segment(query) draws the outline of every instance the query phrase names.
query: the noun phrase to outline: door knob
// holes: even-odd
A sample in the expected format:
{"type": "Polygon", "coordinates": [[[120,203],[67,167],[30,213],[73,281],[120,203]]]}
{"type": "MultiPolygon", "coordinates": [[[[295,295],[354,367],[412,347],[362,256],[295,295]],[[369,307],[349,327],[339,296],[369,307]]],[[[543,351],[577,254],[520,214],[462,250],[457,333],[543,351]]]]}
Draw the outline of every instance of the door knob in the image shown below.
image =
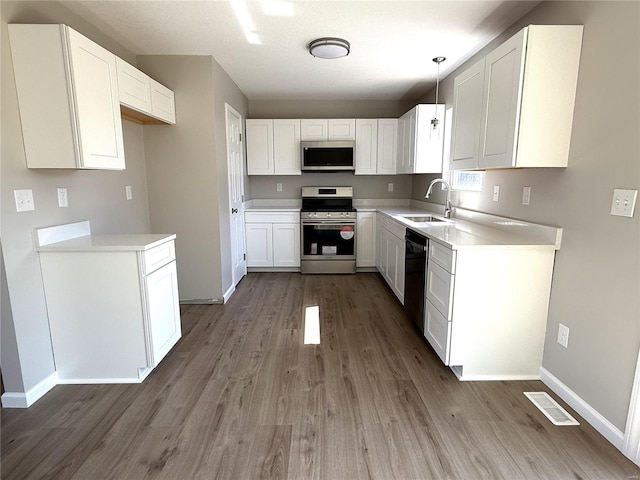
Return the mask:
{"type": "Polygon", "coordinates": [[[232,213],[233,214],[238,213],[238,209],[234,208],[233,207],[231,211],[232,213]]]}

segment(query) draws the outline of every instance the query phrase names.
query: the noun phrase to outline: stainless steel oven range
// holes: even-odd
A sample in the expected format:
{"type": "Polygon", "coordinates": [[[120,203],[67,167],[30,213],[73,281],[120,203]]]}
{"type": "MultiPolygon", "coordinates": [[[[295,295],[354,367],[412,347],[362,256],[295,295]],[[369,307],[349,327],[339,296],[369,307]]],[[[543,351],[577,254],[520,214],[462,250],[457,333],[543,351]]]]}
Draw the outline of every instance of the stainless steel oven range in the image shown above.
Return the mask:
{"type": "Polygon", "coordinates": [[[301,273],[305,274],[328,273],[356,273],[356,209],[352,207],[353,187],[302,187],[301,229],[301,273]]]}

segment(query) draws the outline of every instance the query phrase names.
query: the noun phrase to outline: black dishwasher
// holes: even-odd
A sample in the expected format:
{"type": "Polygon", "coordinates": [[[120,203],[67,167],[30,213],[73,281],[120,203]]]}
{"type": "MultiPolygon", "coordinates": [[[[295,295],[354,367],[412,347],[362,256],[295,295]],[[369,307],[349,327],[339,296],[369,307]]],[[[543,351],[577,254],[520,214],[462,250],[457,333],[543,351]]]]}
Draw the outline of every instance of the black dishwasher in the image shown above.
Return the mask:
{"type": "Polygon", "coordinates": [[[424,317],[425,287],[428,239],[424,236],[407,228],[405,238],[405,282],[404,309],[407,315],[419,329],[422,334],[424,334],[424,317]]]}

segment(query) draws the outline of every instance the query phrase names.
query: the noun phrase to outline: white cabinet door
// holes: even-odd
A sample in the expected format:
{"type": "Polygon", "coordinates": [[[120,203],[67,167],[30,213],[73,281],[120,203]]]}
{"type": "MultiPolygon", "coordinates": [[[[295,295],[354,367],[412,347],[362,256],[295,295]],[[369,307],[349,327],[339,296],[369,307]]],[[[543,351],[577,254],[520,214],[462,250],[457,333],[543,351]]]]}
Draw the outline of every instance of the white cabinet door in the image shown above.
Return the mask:
{"type": "Polygon", "coordinates": [[[405,266],[404,262],[405,250],[405,240],[397,237],[391,233],[387,231],[387,253],[388,267],[387,274],[388,282],[394,293],[403,305],[404,303],[404,280],[405,266]]]}
{"type": "Polygon", "coordinates": [[[247,256],[247,267],[260,267],[273,266],[274,262],[273,253],[273,228],[271,223],[246,223],[245,228],[247,256]]]}
{"type": "Polygon", "coordinates": [[[300,267],[300,223],[290,224],[283,224],[273,223],[273,266],[278,267],[300,267]]]}
{"type": "Polygon", "coordinates": [[[125,162],[117,78],[116,56],[70,28],[66,28],[71,59],[71,74],[73,86],[80,152],[80,168],[124,170],[125,162]]]}
{"type": "Polygon", "coordinates": [[[177,279],[176,262],[174,261],[145,277],[145,285],[147,296],[147,311],[151,342],[151,366],[156,367],[181,336],[181,330],[177,279]]]}
{"type": "Polygon", "coordinates": [[[356,145],[355,174],[369,175],[373,175],[377,173],[378,123],[378,119],[356,119],[356,145]]]}
{"type": "Polygon", "coordinates": [[[441,359],[445,365],[449,365],[452,326],[450,321],[436,308],[432,305],[430,301],[425,300],[425,315],[424,336],[441,359]]]}
{"type": "Polygon", "coordinates": [[[270,175],[274,174],[273,122],[271,119],[246,119],[246,139],[247,161],[247,175],[270,175]]]}
{"type": "Polygon", "coordinates": [[[328,140],[332,141],[347,140],[356,141],[356,124],[355,119],[328,119],[328,140]]]}
{"type": "Polygon", "coordinates": [[[410,164],[410,173],[441,173],[443,165],[443,157],[445,118],[445,105],[441,104],[421,104],[416,106],[416,115],[413,138],[415,142],[410,164]],[[438,128],[434,129],[431,124],[432,118],[437,118],[439,122],[438,128]]]}
{"type": "Polygon", "coordinates": [[[325,141],[329,139],[328,126],[328,119],[301,119],[301,141],[325,141]]]}
{"type": "Polygon", "coordinates": [[[427,268],[426,297],[447,319],[451,319],[451,308],[452,304],[454,281],[453,283],[454,276],[445,270],[440,265],[430,261],[427,268]]]}
{"type": "Polygon", "coordinates": [[[176,124],[175,100],[175,96],[173,91],[153,79],[150,79],[151,93],[151,115],[162,120],[167,123],[172,124],[176,124]]]}
{"type": "Polygon", "coordinates": [[[382,226],[384,218],[382,215],[378,214],[376,216],[376,266],[381,275],[386,279],[387,278],[386,273],[388,268],[387,255],[387,245],[388,243],[386,235],[386,231],[382,226]]]}
{"type": "Polygon", "coordinates": [[[450,166],[451,170],[472,169],[477,167],[482,114],[484,75],[484,59],[483,59],[458,76],[454,79],[454,105],[453,112],[450,166]]]}
{"type": "Polygon", "coordinates": [[[300,119],[273,119],[274,174],[279,175],[301,175],[300,124],[300,119]]]}
{"type": "Polygon", "coordinates": [[[396,174],[396,166],[398,134],[398,119],[378,119],[378,123],[377,174],[392,175],[396,174]]]}
{"type": "Polygon", "coordinates": [[[357,212],[356,239],[356,267],[371,267],[376,266],[376,237],[375,212],[357,212]]]}
{"type": "Polygon", "coordinates": [[[521,95],[524,67],[526,34],[527,30],[523,29],[517,34],[488,54],[485,59],[483,110],[480,142],[481,146],[478,164],[479,168],[514,166],[518,119],[520,109],[521,95]]]}
{"type": "Polygon", "coordinates": [[[143,112],[151,112],[151,86],[150,77],[130,64],[119,58],[116,58],[119,98],[121,104],[143,112]]]}

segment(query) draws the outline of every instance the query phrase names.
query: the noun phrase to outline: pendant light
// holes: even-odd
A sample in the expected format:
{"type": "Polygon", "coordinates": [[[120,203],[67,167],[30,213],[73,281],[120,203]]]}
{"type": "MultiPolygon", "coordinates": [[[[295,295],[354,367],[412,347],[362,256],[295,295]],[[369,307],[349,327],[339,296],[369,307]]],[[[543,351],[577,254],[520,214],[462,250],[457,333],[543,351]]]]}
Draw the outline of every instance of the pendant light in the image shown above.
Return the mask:
{"type": "Polygon", "coordinates": [[[432,129],[434,131],[439,130],[440,121],[437,117],[438,102],[439,96],[439,84],[440,64],[447,59],[444,57],[440,56],[432,59],[437,65],[437,75],[436,88],[435,103],[435,107],[434,116],[431,121],[432,129]]]}

